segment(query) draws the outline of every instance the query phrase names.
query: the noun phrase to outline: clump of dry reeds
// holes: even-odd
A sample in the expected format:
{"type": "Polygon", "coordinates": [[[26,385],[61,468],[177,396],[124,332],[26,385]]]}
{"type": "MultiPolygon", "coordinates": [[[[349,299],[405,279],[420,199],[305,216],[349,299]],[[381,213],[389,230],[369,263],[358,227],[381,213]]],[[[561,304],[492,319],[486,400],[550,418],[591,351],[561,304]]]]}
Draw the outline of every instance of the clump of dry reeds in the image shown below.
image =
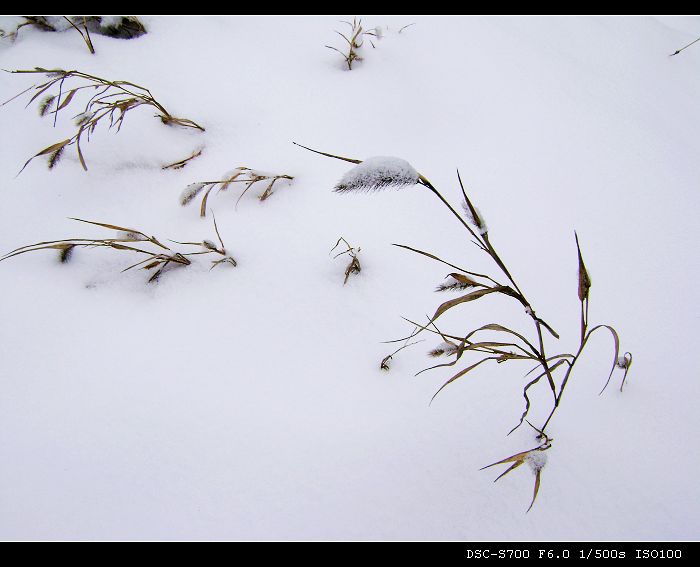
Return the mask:
{"type": "MultiPolygon", "coordinates": [[[[616,368],[625,370],[619,387],[622,391],[633,357],[629,352],[621,356],[618,332],[610,324],[589,325],[588,308],[591,285],[591,278],[584,262],[577,234],[575,235],[579,276],[577,293],[580,304],[579,343],[575,350],[552,355],[546,345],[546,333],[559,340],[559,334],[539,316],[492,243],[489,230],[480,211],[473,204],[466,191],[458,172],[463,212],[459,213],[437,189],[423,175],[416,173],[414,181],[413,168],[398,158],[384,158],[374,161],[384,168],[381,172],[365,166],[368,162],[321,152],[302,146],[315,153],[356,164],[334,189],[338,192],[375,190],[382,187],[418,185],[425,188],[438,198],[462,226],[478,249],[489,257],[499,274],[493,275],[466,270],[431,253],[401,244],[394,245],[443,263],[454,270],[436,291],[461,293],[458,297],[442,302],[424,325],[407,319],[418,329],[399,341],[407,340],[423,332],[435,333],[442,342],[429,353],[434,357],[447,356],[451,361],[426,368],[422,371],[456,366],[470,355],[477,356],[445,381],[435,394],[433,399],[446,387],[486,363],[502,363],[524,362],[536,365],[525,375],[537,374],[523,386],[524,410],[518,422],[509,434],[526,422],[531,403],[528,394],[531,388],[544,380],[552,394],[552,407],[538,432],[541,445],[535,449],[538,455],[551,447],[552,438],[545,432],[561,403],[568,382],[592,334],[599,330],[606,330],[612,335],[614,346],[614,357],[611,369],[601,393],[608,385],[616,368]],[[444,333],[437,328],[436,321],[446,312],[460,305],[481,299],[494,294],[514,299],[532,321],[535,335],[531,339],[500,323],[493,323],[456,333],[444,333]],[[351,179],[351,184],[342,181],[351,179]]],[[[515,463],[507,472],[526,461],[534,451],[526,451],[493,464],[511,462],[515,463]]],[[[539,472],[544,464],[540,459],[533,501],[539,489],[539,472]]]]}
{"type": "Polygon", "coordinates": [[[293,181],[294,177],[286,174],[269,174],[241,166],[224,175],[222,180],[199,182],[188,185],[180,196],[180,202],[182,206],[188,205],[201,194],[200,209],[200,216],[205,218],[209,194],[215,189],[219,192],[226,191],[233,183],[242,183],[244,187],[236,202],[236,208],[242,197],[256,184],[267,180],[265,190],[257,197],[261,201],[266,201],[273,193],[273,186],[281,180],[293,181]]]}
{"type": "Polygon", "coordinates": [[[188,247],[188,251],[177,251],[164,244],[162,240],[138,230],[117,225],[73,218],[73,220],[116,231],[116,236],[102,239],[82,238],[73,238],[61,240],[40,242],[15,249],[2,257],[1,261],[26,253],[49,249],[58,251],[60,263],[69,262],[77,248],[106,248],[114,251],[140,256],[141,260],[124,268],[123,272],[139,267],[145,270],[153,272],[147,282],[151,283],[157,281],[166,268],[191,265],[190,257],[195,256],[213,254],[220,257],[212,261],[211,269],[224,263],[236,266],[236,261],[226,250],[214,218],[214,228],[217,236],[218,244],[206,239],[200,242],[187,242],[169,241],[188,247]]]}
{"type": "Polygon", "coordinates": [[[348,255],[350,259],[346,267],[344,274],[344,280],[343,285],[347,284],[349,277],[354,274],[356,275],[360,274],[362,268],[358,256],[361,249],[353,247],[342,237],[340,237],[333,248],[330,250],[329,254],[336,250],[342,242],[347,248],[334,256],[334,259],[344,255],[348,255]]]}
{"type": "Polygon", "coordinates": [[[95,49],[90,36],[90,32],[115,38],[128,39],[138,37],[146,33],[146,28],[136,16],[113,16],[109,17],[97,16],[23,16],[24,20],[13,31],[1,34],[13,41],[17,38],[20,29],[27,26],[31,26],[44,32],[59,32],[72,28],[78,32],[91,53],[95,55],[95,49]]]}
{"type": "Polygon", "coordinates": [[[32,70],[16,70],[11,73],[24,74],[44,74],[47,81],[29,88],[7,101],[3,105],[30,91],[35,91],[26,106],[43,96],[39,103],[39,115],[53,115],[54,125],[60,112],[66,111],[73,102],[76,95],[85,91],[92,94],[79,113],[74,116],[77,131],[72,137],[58,142],[42,150],[27,160],[20,172],[36,157],[47,155],[49,169],[53,168],[66,147],[75,145],[80,164],[87,172],[87,167],[80,144],[84,137],[89,141],[99,123],[106,123],[111,130],[114,126],[119,133],[127,113],[141,106],[153,108],[163,124],[180,126],[204,131],[203,127],[189,119],[175,117],[157,100],[147,88],[127,81],[111,81],[75,70],[50,69],[36,68],[32,70]]]}
{"type": "Polygon", "coordinates": [[[362,57],[358,54],[363,45],[365,36],[379,37],[377,29],[369,30],[364,30],[362,26],[362,20],[357,18],[353,18],[352,22],[346,21],[340,22],[347,25],[350,29],[347,35],[341,32],[336,30],[336,33],[344,40],[347,45],[343,50],[328,45],[324,46],[335,51],[342,56],[349,70],[352,70],[353,64],[357,61],[362,61],[362,57]]]}

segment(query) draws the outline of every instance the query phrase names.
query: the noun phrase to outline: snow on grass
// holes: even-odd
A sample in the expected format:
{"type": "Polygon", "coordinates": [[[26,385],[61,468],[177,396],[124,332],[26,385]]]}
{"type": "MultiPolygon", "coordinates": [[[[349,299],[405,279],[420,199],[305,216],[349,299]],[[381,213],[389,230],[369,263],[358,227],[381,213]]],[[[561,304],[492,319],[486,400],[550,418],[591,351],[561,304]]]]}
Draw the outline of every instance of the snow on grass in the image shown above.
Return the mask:
{"type": "Polygon", "coordinates": [[[345,173],[335,186],[335,191],[339,192],[358,191],[374,191],[389,187],[398,188],[417,184],[419,180],[419,174],[407,161],[394,157],[377,156],[368,158],[345,173]]]}

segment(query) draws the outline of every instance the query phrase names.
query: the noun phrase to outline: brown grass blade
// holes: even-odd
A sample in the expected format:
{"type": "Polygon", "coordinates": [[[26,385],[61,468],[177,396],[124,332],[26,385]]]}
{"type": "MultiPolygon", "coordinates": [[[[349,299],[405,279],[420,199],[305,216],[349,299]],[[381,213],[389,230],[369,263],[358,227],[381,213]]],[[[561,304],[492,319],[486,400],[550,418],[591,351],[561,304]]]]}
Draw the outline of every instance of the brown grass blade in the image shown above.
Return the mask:
{"type": "Polygon", "coordinates": [[[541,480],[541,470],[537,470],[535,474],[536,474],[534,489],[533,497],[529,507],[528,508],[526,512],[526,513],[530,511],[532,508],[534,504],[538,494],[540,486],[541,480]]]}
{"type": "Polygon", "coordinates": [[[45,148],[33,156],[28,160],[26,162],[17,175],[21,173],[33,159],[40,156],[50,154],[59,150],[63,148],[70,143],[71,139],[67,139],[60,142],[51,145],[45,148]]]}
{"type": "Polygon", "coordinates": [[[444,388],[450,384],[468,373],[479,366],[483,363],[489,360],[494,360],[498,357],[487,357],[479,361],[462,370],[453,376],[442,385],[436,392],[431,399],[429,406],[436,397],[444,388]]]}
{"type": "Polygon", "coordinates": [[[457,298],[445,302],[439,306],[432,318],[431,322],[435,320],[447,311],[457,305],[467,302],[473,301],[491,293],[500,292],[502,293],[509,289],[507,286],[497,286],[488,288],[480,289],[457,298]]]}

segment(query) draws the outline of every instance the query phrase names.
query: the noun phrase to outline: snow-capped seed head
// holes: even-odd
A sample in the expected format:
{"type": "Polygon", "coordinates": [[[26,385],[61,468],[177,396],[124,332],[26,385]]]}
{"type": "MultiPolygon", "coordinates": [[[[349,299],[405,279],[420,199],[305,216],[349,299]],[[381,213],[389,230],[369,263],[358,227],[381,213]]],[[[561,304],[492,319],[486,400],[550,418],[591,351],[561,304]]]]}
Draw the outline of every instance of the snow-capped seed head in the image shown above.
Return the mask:
{"type": "Polygon", "coordinates": [[[130,241],[144,241],[148,239],[145,236],[131,231],[117,231],[117,237],[119,240],[130,241]]]}
{"type": "Polygon", "coordinates": [[[183,191],[180,198],[181,205],[185,206],[193,200],[199,193],[203,189],[205,185],[204,183],[194,183],[187,186],[183,191]]]}
{"type": "Polygon", "coordinates": [[[379,39],[383,38],[384,34],[383,30],[380,26],[376,26],[373,31],[376,37],[379,39]]]}
{"type": "Polygon", "coordinates": [[[535,450],[529,452],[525,459],[525,460],[530,467],[534,474],[535,473],[543,469],[547,462],[547,456],[545,452],[539,450],[535,450]]]}
{"type": "Polygon", "coordinates": [[[362,191],[370,191],[379,190],[389,187],[394,187],[398,188],[417,184],[421,175],[406,161],[400,158],[380,156],[369,158],[357,165],[347,172],[336,185],[334,189],[337,192],[362,191]]]}
{"type": "Polygon", "coordinates": [[[619,356],[617,360],[616,365],[620,368],[624,369],[628,367],[630,361],[628,357],[626,356],[619,356]]]}
{"type": "Polygon", "coordinates": [[[468,203],[464,202],[463,204],[463,208],[468,219],[470,223],[474,225],[482,236],[488,232],[488,228],[482,214],[477,207],[470,207],[468,203]]]}
{"type": "Polygon", "coordinates": [[[202,243],[203,247],[209,250],[218,250],[216,244],[211,241],[212,240],[207,240],[205,239],[202,243]]]}
{"type": "Polygon", "coordinates": [[[455,345],[447,342],[443,342],[434,349],[429,352],[429,356],[433,357],[446,356],[450,356],[456,353],[459,348],[455,345]]]}
{"type": "Polygon", "coordinates": [[[462,274],[454,273],[450,273],[447,277],[445,282],[439,285],[436,289],[436,291],[458,291],[479,285],[479,283],[462,274]]]}

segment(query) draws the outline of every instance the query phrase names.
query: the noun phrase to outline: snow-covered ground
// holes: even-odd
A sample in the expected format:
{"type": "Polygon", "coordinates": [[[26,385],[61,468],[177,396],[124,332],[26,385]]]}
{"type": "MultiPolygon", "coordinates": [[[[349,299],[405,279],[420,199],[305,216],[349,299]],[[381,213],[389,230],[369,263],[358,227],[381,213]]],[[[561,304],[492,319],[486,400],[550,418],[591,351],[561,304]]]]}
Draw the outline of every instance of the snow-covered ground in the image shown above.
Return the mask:
{"type": "MultiPolygon", "coordinates": [[[[668,54],[700,36],[700,18],[364,18],[365,28],[383,27],[383,38],[361,48],[365,59],[348,72],[340,56],[323,45],[342,46],[340,18],[143,18],[149,34],[129,42],[93,35],[97,55],[91,55],[76,32],[46,33],[23,27],[16,42],[0,42],[0,68],[71,68],[144,85],[174,114],[205,125],[206,132],[165,127],[145,107],[130,112],[119,135],[100,129],[82,147],[90,171],[83,172],[72,147],[52,172],[39,157],[15,178],[29,156],[74,132],[68,113],[53,124],[20,98],[0,108],[0,253],[42,240],[112,236],[108,231],[67,219],[75,217],[133,227],[167,240],[198,241],[215,236],[210,216],[200,220],[196,204],[181,208],[178,196],[189,183],[215,179],[239,165],[296,177],[262,203],[256,186],[234,207],[239,188],[209,197],[223,238],[239,265],[208,270],[208,260],[168,272],[154,285],[145,271],[120,272],[132,259],[107,250],[78,250],[66,265],[48,250],[0,262],[0,539],[454,539],[465,540],[696,539],[700,529],[700,489],[697,481],[700,384],[696,348],[700,319],[697,296],[700,196],[700,44],[669,58],[668,54]],[[456,167],[489,226],[490,237],[539,313],[563,335],[548,348],[571,351],[579,341],[575,228],[592,281],[590,322],[614,324],[635,360],[623,394],[618,380],[600,397],[613,353],[610,336],[593,337],[548,431],[554,437],[537,502],[527,515],[534,477],[525,466],[492,484],[499,471],[480,467],[537,444],[529,427],[505,436],[521,415],[525,364],[485,366],[446,388],[429,407],[430,396],[452,374],[446,369],[413,376],[432,362],[425,354],[440,342],[433,338],[398,353],[387,373],[378,364],[412,328],[401,316],[422,320],[450,295],[433,293],[450,268],[390,245],[395,242],[417,247],[474,270],[496,273],[439,201],[422,186],[342,196],[331,189],[352,166],[295,147],[291,141],[350,157],[395,156],[406,160],[458,205],[456,167]],[[340,236],[360,249],[361,272],[342,286],[347,258],[328,255],[340,236]],[[204,154],[179,171],[160,169],[202,146],[204,154]]],[[[532,322],[513,299],[492,295],[444,314],[441,327],[457,333],[498,321],[532,336],[532,322]]],[[[39,79],[0,72],[0,98],[4,101],[39,79]]],[[[532,395],[535,423],[547,415],[552,396],[545,384],[532,395]]]]}

